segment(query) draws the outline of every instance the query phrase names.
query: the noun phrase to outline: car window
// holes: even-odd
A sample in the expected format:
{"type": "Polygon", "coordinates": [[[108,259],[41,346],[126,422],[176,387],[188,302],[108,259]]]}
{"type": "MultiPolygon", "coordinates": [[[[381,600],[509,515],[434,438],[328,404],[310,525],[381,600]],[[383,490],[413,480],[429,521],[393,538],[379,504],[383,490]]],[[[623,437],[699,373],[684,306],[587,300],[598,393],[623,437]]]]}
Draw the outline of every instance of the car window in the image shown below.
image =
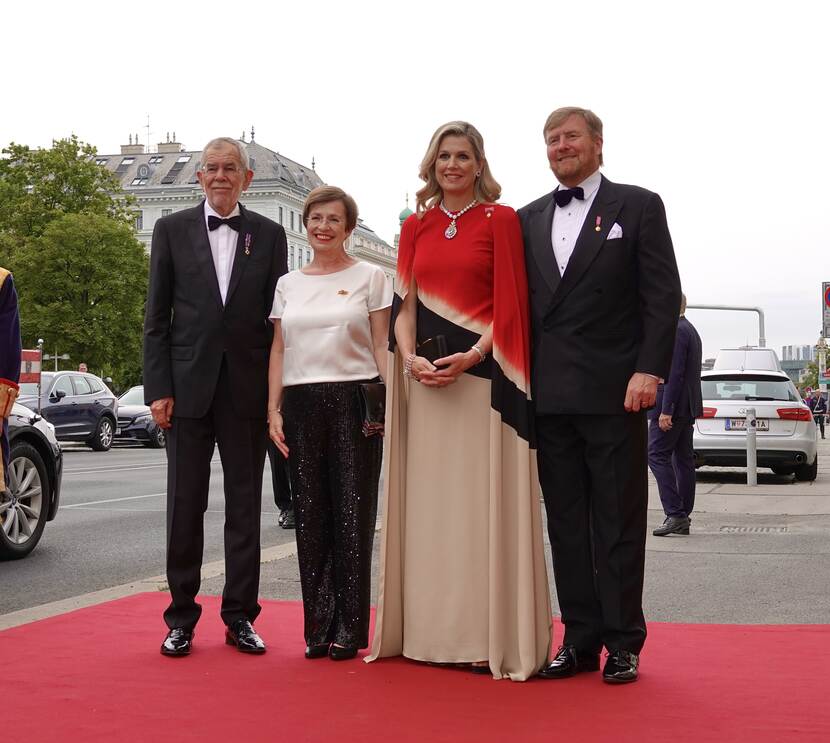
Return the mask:
{"type": "Polygon", "coordinates": [[[68,375],[64,375],[57,378],[55,384],[50,393],[52,397],[59,391],[63,391],[68,396],[73,396],[75,393],[73,389],[70,377],[68,375]]]}
{"type": "Polygon", "coordinates": [[[743,375],[739,377],[734,376],[708,376],[701,379],[702,397],[706,400],[734,400],[738,401],[769,400],[796,402],[800,400],[797,391],[791,381],[775,377],[759,375],[743,375]]]}
{"type": "Polygon", "coordinates": [[[84,395],[92,393],[89,383],[85,377],[79,376],[74,376],[72,377],[76,392],[79,395],[84,395]]]}
{"type": "Polygon", "coordinates": [[[84,377],[90,386],[92,392],[95,393],[102,392],[104,389],[103,384],[97,379],[93,377],[84,377]]]}
{"type": "Polygon", "coordinates": [[[144,405],[143,387],[139,386],[130,389],[119,398],[119,403],[126,405],[144,405]]]}

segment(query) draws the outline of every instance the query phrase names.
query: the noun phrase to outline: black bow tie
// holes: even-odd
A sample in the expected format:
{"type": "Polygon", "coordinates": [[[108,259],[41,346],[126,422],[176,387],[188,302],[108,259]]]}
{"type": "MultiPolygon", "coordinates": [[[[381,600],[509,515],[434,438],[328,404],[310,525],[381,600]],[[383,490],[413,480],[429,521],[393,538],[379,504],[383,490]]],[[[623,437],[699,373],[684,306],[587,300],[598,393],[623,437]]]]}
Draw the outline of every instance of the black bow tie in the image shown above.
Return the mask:
{"type": "Polygon", "coordinates": [[[238,215],[224,219],[213,215],[208,215],[208,227],[210,231],[214,231],[224,224],[228,225],[232,229],[238,232],[241,225],[241,216],[238,215]]]}
{"type": "Polygon", "coordinates": [[[580,200],[584,200],[584,192],[582,187],[576,187],[571,189],[557,190],[554,194],[554,198],[557,206],[562,207],[567,206],[574,197],[580,200]]]}

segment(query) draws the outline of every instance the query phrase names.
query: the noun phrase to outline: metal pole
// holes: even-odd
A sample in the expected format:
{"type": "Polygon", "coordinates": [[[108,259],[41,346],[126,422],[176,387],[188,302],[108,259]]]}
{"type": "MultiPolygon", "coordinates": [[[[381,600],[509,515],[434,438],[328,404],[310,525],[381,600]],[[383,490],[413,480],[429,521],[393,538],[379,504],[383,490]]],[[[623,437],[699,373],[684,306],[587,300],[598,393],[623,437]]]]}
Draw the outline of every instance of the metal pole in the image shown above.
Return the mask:
{"type": "Polygon", "coordinates": [[[42,384],[43,362],[43,350],[44,340],[39,338],[37,344],[40,357],[39,362],[38,381],[37,390],[38,402],[37,413],[41,416],[41,404],[42,384]]]}
{"type": "Polygon", "coordinates": [[[759,332],[759,347],[765,347],[765,329],[764,314],[762,309],[758,307],[718,305],[700,304],[688,304],[687,309],[727,310],[730,311],[744,311],[755,312],[758,314],[759,332]]]}
{"type": "Polygon", "coordinates": [[[757,450],[756,433],[757,427],[756,412],[755,408],[748,408],[746,412],[746,428],[747,450],[747,485],[752,486],[757,486],[757,450]]]}

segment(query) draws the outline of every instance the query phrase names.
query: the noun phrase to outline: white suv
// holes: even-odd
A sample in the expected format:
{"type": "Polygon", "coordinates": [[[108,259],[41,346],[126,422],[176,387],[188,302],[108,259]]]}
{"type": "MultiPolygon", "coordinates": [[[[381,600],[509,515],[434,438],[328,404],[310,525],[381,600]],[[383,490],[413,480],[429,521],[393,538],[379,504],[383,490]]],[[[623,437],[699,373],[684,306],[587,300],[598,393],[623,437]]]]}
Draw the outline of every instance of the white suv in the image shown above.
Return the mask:
{"type": "Polygon", "coordinates": [[[701,381],[704,411],[703,416],[695,421],[694,442],[696,465],[731,466],[746,467],[746,416],[748,408],[755,408],[757,421],[757,466],[770,468],[777,474],[794,474],[799,481],[814,481],[817,473],[816,428],[811,410],[801,399],[796,388],[784,372],[767,369],[721,369],[702,372],[701,381]]]}

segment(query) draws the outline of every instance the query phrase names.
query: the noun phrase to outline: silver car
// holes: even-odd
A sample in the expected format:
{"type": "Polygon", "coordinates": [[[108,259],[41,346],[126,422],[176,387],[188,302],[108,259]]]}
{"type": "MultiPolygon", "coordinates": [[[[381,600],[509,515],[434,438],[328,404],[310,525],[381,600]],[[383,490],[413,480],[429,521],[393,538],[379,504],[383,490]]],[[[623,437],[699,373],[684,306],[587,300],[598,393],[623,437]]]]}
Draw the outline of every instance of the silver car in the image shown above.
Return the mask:
{"type": "Polygon", "coordinates": [[[757,466],[771,468],[775,474],[794,474],[798,481],[814,481],[817,474],[816,428],[811,411],[801,399],[794,385],[785,373],[771,370],[734,370],[719,369],[702,372],[701,379],[704,415],[695,421],[694,442],[696,465],[729,466],[746,467],[746,416],[748,408],[755,408],[757,421],[757,466]]]}

